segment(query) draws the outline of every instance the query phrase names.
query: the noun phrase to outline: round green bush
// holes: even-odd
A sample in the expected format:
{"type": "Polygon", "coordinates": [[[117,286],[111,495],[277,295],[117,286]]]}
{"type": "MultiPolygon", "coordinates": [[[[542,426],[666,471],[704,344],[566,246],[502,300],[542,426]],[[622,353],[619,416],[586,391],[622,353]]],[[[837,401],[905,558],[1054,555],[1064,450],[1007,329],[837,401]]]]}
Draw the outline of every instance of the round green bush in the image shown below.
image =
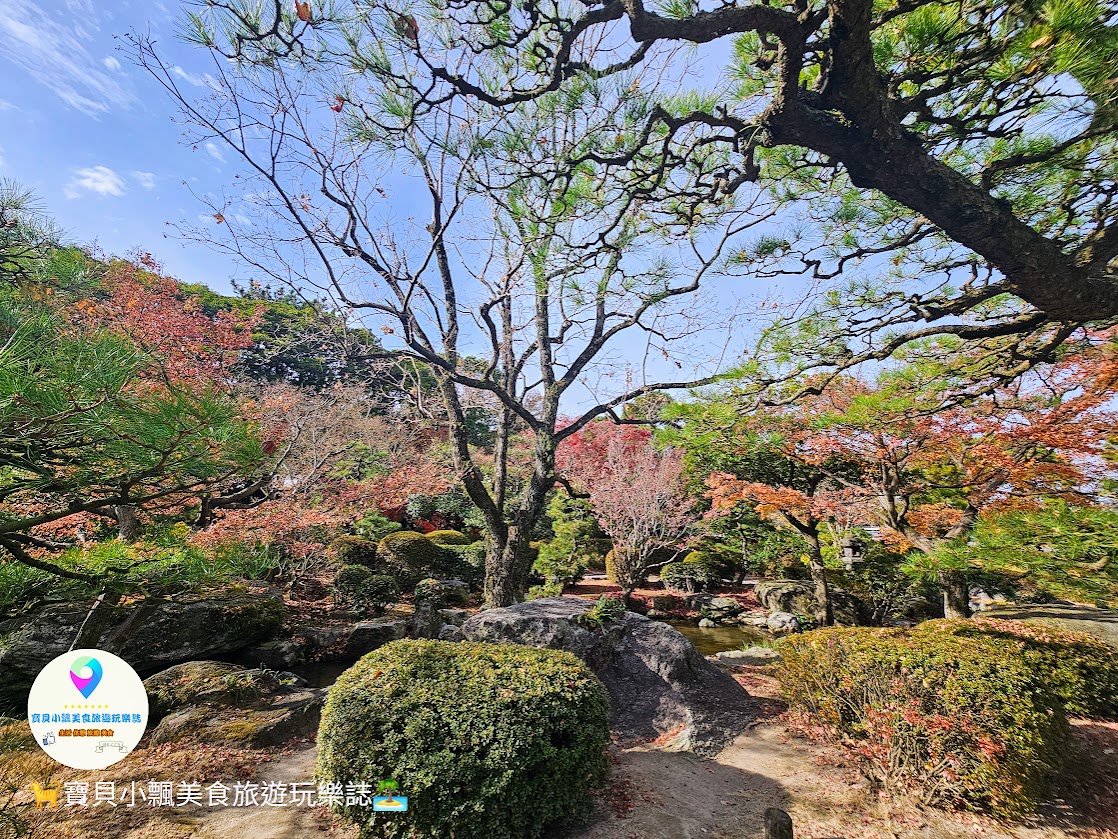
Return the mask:
{"type": "Polygon", "coordinates": [[[451,572],[456,564],[457,556],[453,551],[436,544],[423,535],[412,531],[401,531],[384,536],[378,547],[378,554],[400,583],[406,589],[410,589],[422,578],[451,572]]]}
{"type": "Polygon", "coordinates": [[[382,615],[387,607],[399,600],[401,593],[399,586],[394,578],[388,575],[378,574],[372,574],[361,581],[357,584],[352,597],[353,604],[359,611],[376,615],[382,615]]]}
{"type": "Polygon", "coordinates": [[[414,590],[414,596],[416,604],[423,603],[430,603],[436,608],[440,608],[444,605],[445,599],[445,593],[444,588],[438,579],[430,578],[426,578],[417,583],[414,590]]]}
{"type": "Polygon", "coordinates": [[[710,563],[702,561],[681,561],[667,564],[660,569],[660,580],[666,588],[682,591],[691,592],[704,589],[718,582],[721,577],[710,563]]]}
{"type": "Polygon", "coordinates": [[[736,577],[738,569],[733,559],[720,552],[701,550],[695,550],[690,552],[684,557],[683,562],[692,565],[701,566],[703,570],[703,576],[712,583],[727,579],[732,579],[736,577]]]}
{"type": "Polygon", "coordinates": [[[347,535],[338,537],[331,542],[329,547],[338,561],[344,565],[351,565],[355,564],[369,566],[374,566],[377,555],[377,543],[364,537],[347,535]]]}
{"type": "Polygon", "coordinates": [[[591,808],[591,790],[605,781],[607,766],[604,748],[608,741],[608,698],[600,682],[583,662],[566,652],[513,645],[399,639],[371,652],[339,677],[327,696],[318,736],[317,781],[338,783],[396,781],[410,802],[406,813],[373,813],[371,802],[339,806],[338,811],[362,827],[362,837],[425,839],[530,839],[583,820],[591,808]]]}
{"type": "Polygon", "coordinates": [[[794,718],[802,714],[812,729],[826,731],[851,751],[872,783],[890,792],[918,795],[925,803],[988,810],[999,816],[1019,817],[1033,810],[1044,797],[1064,758],[1068,724],[1061,700],[1053,694],[1046,675],[1021,656],[1020,646],[983,633],[958,633],[944,621],[929,621],[915,630],[854,628],[821,629],[782,640],[780,678],[794,718]]]}
{"type": "Polygon", "coordinates": [[[345,565],[335,575],[333,583],[333,589],[335,600],[342,602],[352,602],[359,586],[366,580],[372,576],[372,572],[366,567],[362,565],[345,565]]]}
{"type": "Polygon", "coordinates": [[[426,538],[437,545],[448,546],[462,546],[472,544],[475,540],[460,531],[452,530],[438,530],[427,533],[426,538]]]}

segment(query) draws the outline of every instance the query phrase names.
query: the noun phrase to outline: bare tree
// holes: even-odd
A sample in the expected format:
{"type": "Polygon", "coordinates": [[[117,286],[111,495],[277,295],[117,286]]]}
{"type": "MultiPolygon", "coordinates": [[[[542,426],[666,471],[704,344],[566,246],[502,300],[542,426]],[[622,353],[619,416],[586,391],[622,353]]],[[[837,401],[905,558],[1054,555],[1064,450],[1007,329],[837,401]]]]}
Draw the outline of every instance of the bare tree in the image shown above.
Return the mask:
{"type": "MultiPolygon", "coordinates": [[[[212,81],[205,97],[192,96],[147,38],[132,37],[132,54],[180,105],[195,143],[221,142],[244,163],[234,188],[209,200],[215,224],[191,232],[288,286],[319,289],[385,335],[385,355],[426,368],[445,404],[456,471],[487,527],[486,597],[494,606],[512,603],[523,589],[531,534],[556,479],[556,445],[600,415],[620,418],[619,407],[645,393],[712,382],[726,348],[728,313],[714,310],[699,293],[705,278],[718,273],[734,238],[760,224],[767,210],[759,192],[749,201],[731,198],[698,214],[693,184],[662,164],[662,150],[614,164],[600,155],[603,148],[624,144],[645,130],[650,104],[637,74],[581,79],[509,111],[459,96],[422,56],[414,19],[362,4],[308,22],[278,7],[263,14],[256,4],[209,2],[194,20],[195,39],[214,54],[212,81]],[[482,394],[495,413],[492,455],[482,456],[469,439],[465,412],[482,394]],[[640,370],[618,361],[636,347],[645,355],[640,370]],[[406,215],[416,204],[425,208],[426,223],[406,215]],[[402,210],[395,196],[410,192],[402,210]]],[[[503,58],[475,53],[450,27],[431,36],[461,67],[497,80],[505,73],[503,58]]],[[[695,166],[712,166],[722,151],[705,151],[696,133],[695,166]]]]}

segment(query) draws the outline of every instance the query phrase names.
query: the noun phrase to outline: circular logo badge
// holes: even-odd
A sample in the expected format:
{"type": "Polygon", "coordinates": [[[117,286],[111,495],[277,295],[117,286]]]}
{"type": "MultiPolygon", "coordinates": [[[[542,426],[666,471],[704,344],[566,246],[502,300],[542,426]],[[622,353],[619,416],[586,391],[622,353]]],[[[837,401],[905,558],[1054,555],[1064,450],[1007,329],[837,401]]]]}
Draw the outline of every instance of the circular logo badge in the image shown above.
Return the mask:
{"type": "Polygon", "coordinates": [[[148,698],[142,680],[129,664],[114,654],[94,649],[84,649],[68,652],[55,658],[42,669],[32,685],[28,702],[28,719],[33,736],[48,755],[66,767],[88,770],[103,769],[121,760],[135,748],[145,731],[148,717],[148,698]]]}

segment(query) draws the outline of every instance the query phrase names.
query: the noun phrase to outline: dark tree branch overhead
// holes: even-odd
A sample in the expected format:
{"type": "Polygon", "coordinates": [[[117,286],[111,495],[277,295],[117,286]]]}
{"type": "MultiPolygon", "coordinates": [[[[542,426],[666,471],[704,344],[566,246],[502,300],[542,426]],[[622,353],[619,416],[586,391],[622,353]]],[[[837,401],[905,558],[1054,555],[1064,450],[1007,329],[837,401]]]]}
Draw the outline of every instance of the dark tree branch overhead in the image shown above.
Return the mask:
{"type": "MultiPolygon", "coordinates": [[[[506,39],[511,46],[553,34],[561,47],[510,80],[505,92],[488,90],[448,76],[464,93],[510,103],[541,95],[587,67],[576,48],[580,39],[624,15],[635,49],[647,54],[655,43],[706,43],[729,36],[755,36],[737,55],[756,83],[744,101],[730,99],[713,111],[684,117],[687,122],[738,126],[725,143],[735,149],[744,168],[755,150],[794,146],[806,150],[806,165],[841,171],[854,187],[877,192],[933,225],[942,236],[976,254],[998,272],[997,290],[1015,295],[1051,321],[1085,323],[1118,318],[1118,211],[1110,172],[1115,162],[1115,89],[1107,80],[1118,57],[1116,27],[1100,5],[1099,20],[1077,32],[1049,19],[1041,7],[1019,7],[994,0],[951,5],[898,3],[875,14],[870,0],[814,2],[697,4],[692,14],[677,18],[657,13],[640,0],[614,0],[570,6],[563,15],[553,4],[527,2],[523,17],[509,16],[524,28],[506,39]],[[1058,205],[1049,212],[1030,204],[1029,188],[1005,188],[1038,177],[1038,168],[1048,166],[1063,183],[1058,187],[1038,181],[1034,192],[1058,205]],[[914,15],[938,15],[939,41],[922,45],[907,27],[914,15]],[[1062,135],[1049,142],[1033,124],[1041,109],[1062,135]],[[1094,75],[1068,56],[1077,51],[1104,65],[1094,75]],[[999,62],[1013,70],[1009,78],[998,78],[988,69],[999,62]]],[[[505,4],[451,1],[450,16],[471,7],[472,20],[485,21],[505,4]]],[[[745,168],[731,182],[738,186],[757,178],[745,168]]],[[[673,125],[666,113],[653,113],[649,122],[673,125]]]]}

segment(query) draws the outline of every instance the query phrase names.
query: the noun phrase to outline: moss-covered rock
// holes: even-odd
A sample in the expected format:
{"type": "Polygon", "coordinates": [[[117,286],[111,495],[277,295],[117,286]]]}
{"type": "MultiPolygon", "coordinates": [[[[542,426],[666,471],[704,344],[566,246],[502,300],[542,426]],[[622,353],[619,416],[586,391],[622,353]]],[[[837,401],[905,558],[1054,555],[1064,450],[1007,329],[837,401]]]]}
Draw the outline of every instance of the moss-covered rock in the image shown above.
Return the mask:
{"type": "Polygon", "coordinates": [[[373,651],[340,677],[330,691],[319,730],[318,781],[348,783],[371,779],[395,779],[410,802],[407,813],[373,813],[371,803],[345,805],[339,810],[371,835],[423,839],[530,839],[581,819],[590,811],[590,791],[604,780],[606,771],[604,748],[608,740],[608,700],[601,684],[586,665],[569,653],[509,645],[402,640],[373,651]]]}

